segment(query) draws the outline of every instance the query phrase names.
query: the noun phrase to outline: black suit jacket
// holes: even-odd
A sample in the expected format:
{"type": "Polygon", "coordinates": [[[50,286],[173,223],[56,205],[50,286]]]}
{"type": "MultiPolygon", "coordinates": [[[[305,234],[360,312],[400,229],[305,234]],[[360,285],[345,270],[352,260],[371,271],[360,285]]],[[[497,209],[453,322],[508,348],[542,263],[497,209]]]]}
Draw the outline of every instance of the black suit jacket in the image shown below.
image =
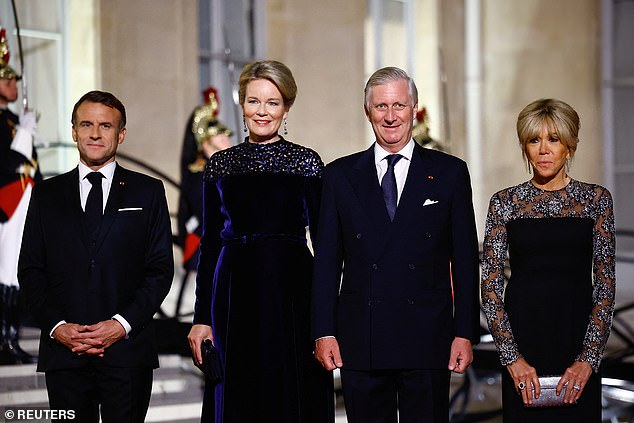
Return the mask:
{"type": "Polygon", "coordinates": [[[117,164],[96,245],[90,246],[83,230],[79,188],[78,169],[46,180],[35,186],[27,215],[19,263],[18,278],[29,307],[41,331],[38,371],[75,368],[86,364],[88,360],[95,360],[110,366],[130,367],[143,366],[159,367],[154,334],[151,324],[153,316],[169,291],[173,276],[173,260],[170,223],[163,185],[161,181],[139,173],[127,170],[117,164]],[[132,328],[128,338],[120,340],[107,349],[103,358],[79,357],[49,337],[50,330],[62,319],[70,323],[90,324],[109,319],[117,313],[128,321],[132,328]]]}
{"type": "Polygon", "coordinates": [[[479,333],[478,270],[478,248],[469,175],[466,164],[455,157],[415,145],[406,181],[393,222],[389,220],[377,175],[373,148],[337,160],[327,166],[324,175],[319,227],[317,234],[313,292],[313,338],[334,335],[338,340],[345,368],[349,370],[447,368],[451,342],[457,336],[477,342],[479,333]]]}

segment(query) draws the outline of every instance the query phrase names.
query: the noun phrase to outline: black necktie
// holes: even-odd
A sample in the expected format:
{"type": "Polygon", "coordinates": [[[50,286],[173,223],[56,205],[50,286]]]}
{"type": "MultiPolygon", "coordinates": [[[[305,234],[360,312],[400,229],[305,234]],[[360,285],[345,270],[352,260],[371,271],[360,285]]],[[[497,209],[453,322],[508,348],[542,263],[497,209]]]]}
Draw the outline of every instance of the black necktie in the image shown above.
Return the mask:
{"type": "Polygon", "coordinates": [[[381,181],[381,186],[386,206],[390,219],[393,221],[397,206],[397,188],[394,167],[397,162],[403,157],[399,154],[392,154],[385,157],[387,158],[388,167],[386,172],[381,181]]]}
{"type": "Polygon", "coordinates": [[[92,187],[88,195],[85,207],[85,214],[86,226],[90,235],[94,237],[98,231],[100,226],[103,214],[103,193],[101,180],[104,176],[99,172],[91,172],[86,177],[92,185],[92,187]]]}

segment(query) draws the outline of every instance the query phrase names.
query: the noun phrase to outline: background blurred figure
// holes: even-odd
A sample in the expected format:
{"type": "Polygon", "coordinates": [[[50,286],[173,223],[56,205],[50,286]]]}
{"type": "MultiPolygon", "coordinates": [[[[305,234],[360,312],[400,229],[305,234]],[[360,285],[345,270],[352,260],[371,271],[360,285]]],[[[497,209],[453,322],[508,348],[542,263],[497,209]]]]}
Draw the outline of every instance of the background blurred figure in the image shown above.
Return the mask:
{"type": "Polygon", "coordinates": [[[567,173],[578,144],[579,118],[575,110],[560,100],[542,99],[531,103],[520,112],[517,122],[517,132],[523,155],[533,176],[530,181],[500,191],[491,198],[486,224],[481,285],[482,305],[502,362],[509,372],[503,372],[503,396],[504,422],[601,422],[601,382],[599,367],[611,327],[615,292],[615,229],[611,194],[604,187],[574,180],[567,173]],[[540,391],[538,376],[562,375],[557,387],[558,395],[566,385],[565,402],[578,404],[568,407],[542,408],[525,408],[523,404],[531,404],[540,391]],[[508,250],[512,274],[505,291],[504,268],[508,250]]]}
{"type": "Polygon", "coordinates": [[[0,364],[34,363],[37,359],[26,352],[19,346],[20,314],[19,288],[17,276],[17,265],[25,220],[33,184],[42,179],[33,142],[36,128],[36,120],[34,112],[22,110],[19,118],[7,107],[18,98],[17,81],[22,79],[9,64],[10,55],[4,27],[0,32],[0,320],[0,364]]]}
{"type": "MultiPolygon", "coordinates": [[[[209,86],[203,93],[203,104],[195,108],[186,125],[181,155],[181,189],[179,195],[178,224],[178,238],[183,254],[182,261],[186,278],[191,271],[195,271],[198,263],[200,241],[203,230],[203,175],[208,159],[216,152],[231,146],[232,142],[230,137],[233,133],[217,119],[220,105],[217,89],[209,86]]],[[[214,400],[213,389],[205,389],[203,401],[205,405],[205,413],[202,417],[203,422],[213,419],[214,411],[214,400]]]]}
{"type": "MultiPolygon", "coordinates": [[[[314,234],[317,221],[323,164],[318,154],[308,148],[289,142],[278,134],[296,97],[297,88],[291,72],[284,64],[274,61],[260,61],[246,65],[239,78],[239,95],[245,127],[249,135],[243,143],[215,154],[210,158],[204,177],[204,227],[198,271],[194,324],[188,339],[195,361],[201,363],[200,344],[206,337],[213,340],[221,355],[224,368],[224,380],[215,387],[216,423],[271,421],[283,423],[334,422],[334,398],[332,376],[313,360],[309,324],[311,277],[313,258],[307,245],[306,226],[314,234]]],[[[202,410],[204,416],[209,405],[205,403],[202,410]]]]}
{"type": "Polygon", "coordinates": [[[434,139],[429,134],[430,129],[429,126],[429,116],[426,107],[422,107],[416,114],[416,123],[412,129],[412,138],[423,147],[441,151],[446,151],[442,144],[434,139]]]}
{"type": "Polygon", "coordinates": [[[204,104],[196,108],[188,121],[185,131],[181,155],[181,189],[179,197],[178,222],[179,243],[183,251],[183,265],[186,271],[195,270],[198,262],[199,245],[202,234],[203,197],[202,192],[203,173],[207,162],[213,153],[232,146],[230,137],[233,133],[217,119],[220,105],[217,90],[210,86],[203,92],[204,104]]]}

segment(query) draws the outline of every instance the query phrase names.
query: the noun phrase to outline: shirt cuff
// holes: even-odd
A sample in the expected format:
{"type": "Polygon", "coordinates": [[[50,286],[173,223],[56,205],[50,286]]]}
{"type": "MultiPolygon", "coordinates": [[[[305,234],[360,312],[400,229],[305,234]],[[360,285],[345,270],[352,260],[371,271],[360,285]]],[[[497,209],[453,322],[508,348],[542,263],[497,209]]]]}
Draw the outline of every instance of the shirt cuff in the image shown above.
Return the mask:
{"type": "Polygon", "coordinates": [[[60,326],[67,323],[65,320],[61,320],[63,321],[58,322],[52,329],[49,333],[49,337],[52,339],[54,339],[53,336],[54,331],[60,326]]]}
{"type": "Polygon", "coordinates": [[[125,318],[118,314],[116,314],[111,318],[115,320],[116,320],[124,327],[126,334],[125,338],[127,339],[129,334],[132,329],[130,325],[125,318]]]}

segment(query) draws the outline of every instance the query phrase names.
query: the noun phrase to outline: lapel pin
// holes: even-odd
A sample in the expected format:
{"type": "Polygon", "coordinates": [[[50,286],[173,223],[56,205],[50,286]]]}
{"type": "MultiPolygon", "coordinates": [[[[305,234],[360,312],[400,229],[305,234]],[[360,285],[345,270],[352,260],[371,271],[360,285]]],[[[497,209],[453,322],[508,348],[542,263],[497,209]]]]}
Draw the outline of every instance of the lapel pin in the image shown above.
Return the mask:
{"type": "Polygon", "coordinates": [[[124,186],[125,184],[125,182],[124,181],[120,181],[119,184],[120,186],[124,186]]]}
{"type": "Polygon", "coordinates": [[[434,178],[431,174],[430,176],[429,174],[428,179],[433,180],[434,178]]]}

